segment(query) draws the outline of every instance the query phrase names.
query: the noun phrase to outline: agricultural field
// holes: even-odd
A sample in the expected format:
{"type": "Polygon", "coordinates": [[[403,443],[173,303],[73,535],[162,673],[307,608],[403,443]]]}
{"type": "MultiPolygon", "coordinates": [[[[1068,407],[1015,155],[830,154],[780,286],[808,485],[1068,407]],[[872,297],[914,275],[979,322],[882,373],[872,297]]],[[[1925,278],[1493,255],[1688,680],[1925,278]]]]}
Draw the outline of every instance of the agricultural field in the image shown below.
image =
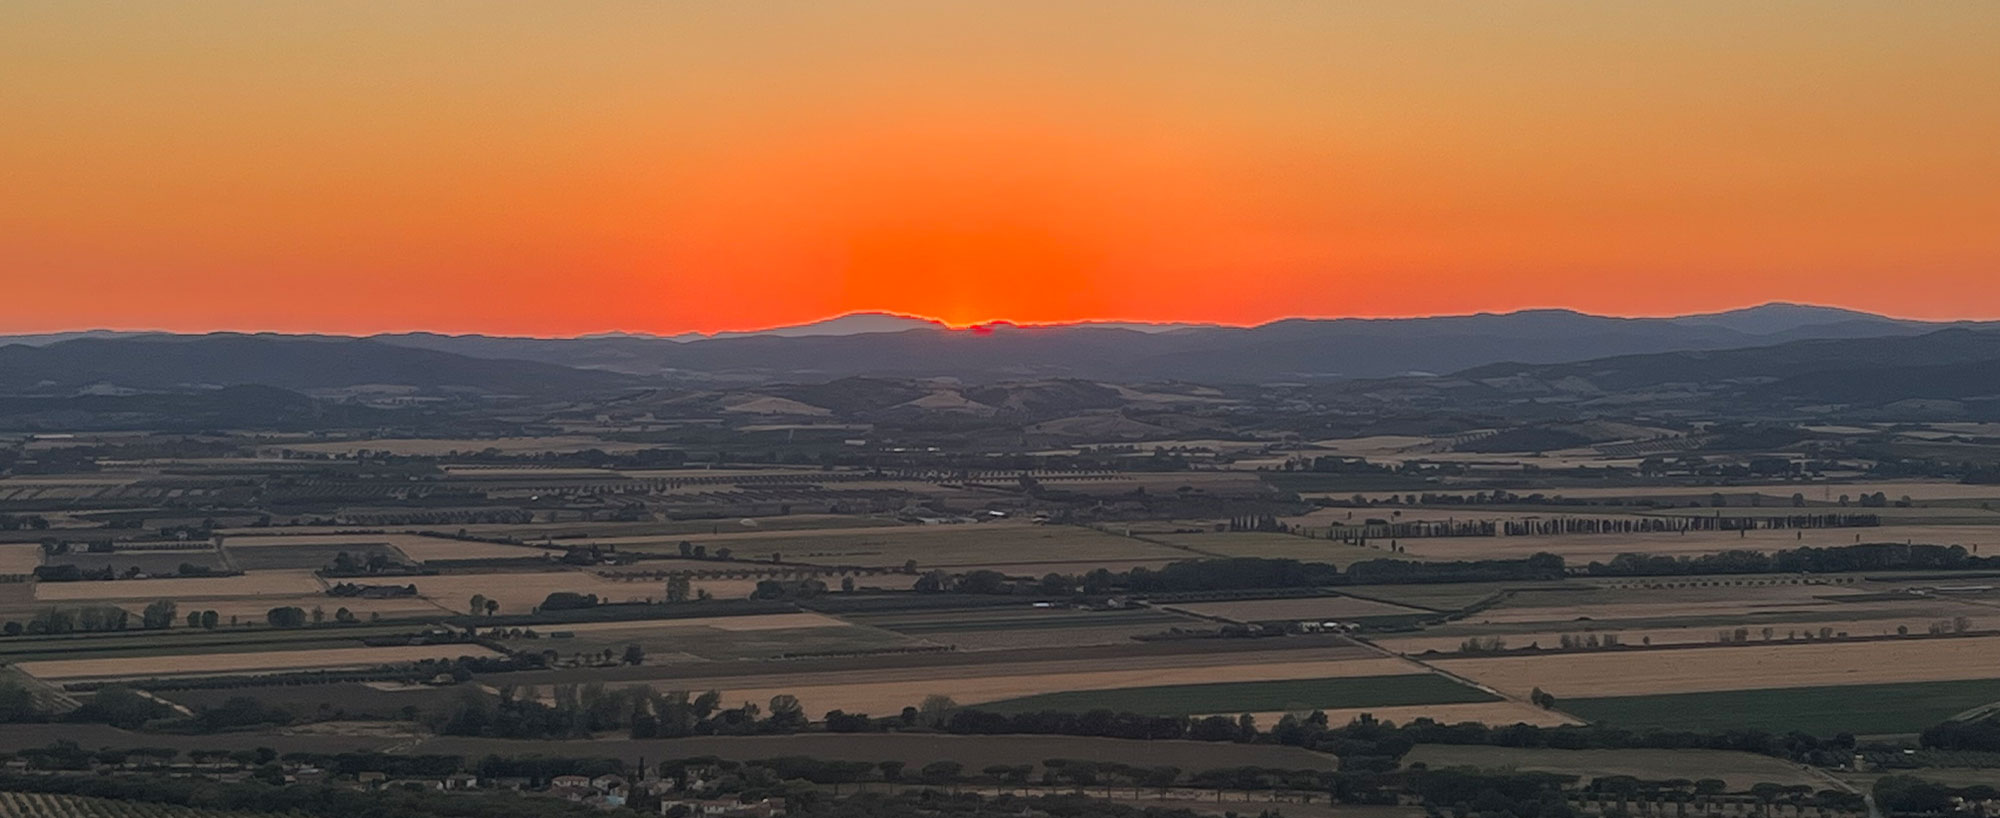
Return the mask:
{"type": "MultiPolygon", "coordinates": [[[[471,597],[478,594],[501,603],[500,613],[525,613],[542,602],[551,592],[568,592],[597,595],[605,602],[657,600],[665,596],[665,582],[616,580],[585,570],[540,571],[451,574],[387,578],[381,581],[390,584],[415,584],[420,595],[448,609],[465,610],[471,597]]],[[[693,588],[708,591],[718,599],[745,598],[755,586],[756,580],[699,579],[693,582],[693,588]]]]}
{"type": "Polygon", "coordinates": [[[1349,545],[1335,541],[1274,532],[1209,532],[1147,535],[1146,539],[1190,550],[1206,556],[1284,559],[1329,563],[1343,567],[1357,561],[1398,557],[1416,559],[1421,557],[1413,555],[1396,555],[1384,548],[1349,545]]]}
{"type": "Polygon", "coordinates": [[[224,541],[234,560],[248,568],[246,560],[260,558],[269,560],[284,559],[293,553],[312,555],[289,558],[312,563],[310,568],[319,568],[330,562],[334,554],[344,550],[356,556],[382,549],[411,561],[533,557],[549,554],[543,549],[421,535],[358,532],[349,534],[302,534],[229,536],[224,541]]]}
{"type": "Polygon", "coordinates": [[[1348,596],[1323,596],[1319,597],[1174,604],[1172,608],[1198,615],[1247,622],[1321,620],[1355,620],[1375,617],[1421,615],[1431,613],[1426,610],[1348,596]]]}
{"type": "Polygon", "coordinates": [[[25,662],[15,665],[22,671],[44,680],[151,678],[176,676],[297,670],[371,667],[376,665],[465,656],[493,655],[491,651],[476,645],[450,644],[441,645],[280,650],[243,653],[217,653],[111,658],[59,659],[25,662]]]}
{"type": "Polygon", "coordinates": [[[333,628],[294,630],[220,628],[215,631],[181,628],[164,631],[122,631],[22,637],[0,640],[0,662],[13,663],[78,658],[116,658],[241,653],[328,647],[337,648],[363,647],[366,639],[408,635],[415,629],[408,625],[360,625],[333,628]]]}
{"type": "Polygon", "coordinates": [[[648,663],[778,658],[789,654],[821,654],[930,647],[933,642],[813,613],[800,613],[619,622],[604,622],[549,626],[539,629],[546,637],[536,641],[518,641],[509,646],[524,649],[550,649],[565,653],[589,653],[610,649],[621,652],[626,645],[638,645],[645,651],[648,663]],[[572,634],[563,638],[545,638],[556,633],[572,634]]]}
{"type": "Polygon", "coordinates": [[[136,600],[144,602],[160,599],[186,600],[231,597],[293,597],[318,593],[323,587],[310,571],[265,571],[237,576],[34,583],[35,600],[43,602],[114,602],[136,600]]]}
{"type": "Polygon", "coordinates": [[[169,575],[177,573],[181,565],[186,564],[214,570],[226,568],[221,553],[212,547],[170,551],[154,550],[140,550],[117,552],[74,552],[47,557],[45,563],[49,565],[74,565],[83,570],[92,571],[108,567],[121,576],[131,571],[151,575],[169,575]]]}
{"type": "Polygon", "coordinates": [[[1008,607],[989,609],[917,611],[846,615],[846,619],[964,650],[1027,648],[1044,646],[1055,640],[1074,646],[1128,642],[1134,637],[1158,634],[1174,628],[1208,628],[1212,624],[1159,609],[1136,609],[1097,611],[1056,608],[1044,609],[1008,607]]]}
{"type": "Polygon", "coordinates": [[[1438,660],[1431,665],[1523,699],[1537,686],[1566,701],[1571,698],[1633,696],[1773,688],[1993,679],[2000,676],[1991,656],[2000,646],[2000,637],[1946,637],[1839,643],[1783,643],[1645,651],[1585,652],[1535,656],[1506,656],[1438,660]]]}
{"type": "Polygon", "coordinates": [[[1410,557],[1450,560],[1503,559],[1520,558],[1543,552],[1556,554],[1573,564],[1605,562],[1621,553],[1643,553],[1661,555],[1699,555],[1731,550],[1773,551],[1801,547],[1826,547],[1867,543],[1904,543],[1958,545],[1984,553],[2000,553],[2000,525],[1887,525],[1872,527],[1787,530],[1697,531],[1678,533],[1565,534],[1479,537],[1429,537],[1397,540],[1410,557]]]}
{"type": "MultiPolygon", "coordinates": [[[[1405,724],[1421,717],[1443,724],[1471,722],[1499,726],[1526,724],[1537,726],[1559,726],[1582,722],[1560,710],[1544,709],[1525,702],[1507,700],[1475,703],[1447,703],[1383,707],[1319,708],[1327,715],[1330,725],[1346,724],[1365,715],[1380,721],[1405,724]]],[[[1287,714],[1307,715],[1288,710],[1253,714],[1261,725],[1272,725],[1287,714]]]]}
{"type": "MultiPolygon", "coordinates": [[[[271,609],[279,607],[297,607],[308,612],[320,607],[328,618],[333,617],[338,609],[345,608],[364,621],[379,615],[383,619],[438,618],[463,607],[463,602],[445,606],[420,597],[373,599],[354,597],[334,597],[321,593],[290,596],[187,598],[176,598],[182,615],[191,610],[215,610],[224,624],[262,625],[271,609]]],[[[145,604],[139,601],[121,602],[124,607],[137,611],[145,604]]]]}
{"type": "Polygon", "coordinates": [[[0,818],[277,818],[276,814],[212,810],[172,805],[65,795],[0,791],[0,818]]]}
{"type": "Polygon", "coordinates": [[[1573,581],[1520,582],[1431,583],[1425,584],[1356,586],[1344,591],[1348,596],[1443,612],[1456,611],[1487,601],[1502,593],[1530,590],[1547,590],[1588,589],[1592,587],[1573,581]]]}
{"type": "Polygon", "coordinates": [[[1855,618],[1871,603],[1870,595],[1842,584],[1774,582],[1760,578],[1729,578],[1707,587],[1648,588],[1612,587],[1574,583],[1561,590],[1525,590],[1513,594],[1499,604],[1469,616],[1464,623],[1547,625],[1551,623],[1586,623],[1641,620],[1665,624],[1705,624],[1709,617],[1734,618],[1756,615],[1770,618],[1836,611],[1835,617],[1855,618]]]}
{"type": "Polygon", "coordinates": [[[663,759],[709,756],[740,760],[795,756],[846,761],[903,760],[914,767],[935,761],[956,761],[972,771],[996,764],[1038,764],[1049,758],[1114,760],[1139,766],[1173,766],[1188,770],[1247,765],[1295,769],[1333,769],[1335,758],[1300,748],[1274,745],[1178,741],[1143,741],[1069,736],[963,736],[909,733],[820,734],[777,736],[713,736],[650,740],[607,739],[563,742],[526,742],[497,739],[439,737],[422,740],[412,752],[482,756],[486,754],[530,752],[628,758],[640,756],[663,759]]]}
{"type": "Polygon", "coordinates": [[[459,439],[430,439],[412,438],[347,440],[334,442],[274,443],[264,448],[272,454],[282,451],[348,456],[364,451],[411,457],[432,457],[461,453],[476,453],[488,450],[496,450],[504,454],[538,454],[556,452],[575,452],[593,449],[614,453],[647,448],[642,444],[624,443],[583,436],[549,436],[545,437],[514,437],[459,439]]]}
{"type": "MultiPolygon", "coordinates": [[[[1003,667],[950,667],[831,673],[803,676],[770,676],[705,680],[691,687],[721,689],[728,701],[762,701],[779,694],[796,695],[814,715],[834,708],[854,712],[892,713],[934,694],[943,694],[962,704],[979,704],[1046,694],[1148,687],[1267,681],[1291,681],[1370,676],[1410,675],[1417,667],[1394,659],[1362,658],[1327,660],[1293,659],[1193,655],[1118,662],[1120,670],[1103,669],[1105,663],[1087,661],[1026,663],[1003,667]]],[[[668,688],[688,686],[675,683],[655,685],[668,688]]],[[[1281,704],[1247,709],[1269,709],[1286,706],[1281,704]]]]}
{"type": "Polygon", "coordinates": [[[788,563],[898,567],[913,559],[921,569],[944,568],[959,570],[986,567],[1012,572],[1011,565],[1061,562],[1078,574],[1101,565],[1134,561],[1170,561],[1192,557],[1185,551],[1081,527],[1008,523],[853,528],[822,531],[756,531],[665,539],[652,537],[608,538],[599,542],[618,545],[621,550],[678,553],[678,542],[684,538],[713,552],[728,547],[735,558],[765,561],[778,554],[788,563]]]}
{"type": "Polygon", "coordinates": [[[1817,482],[1747,484],[1722,487],[1680,487],[1676,486],[1601,488],[1576,488],[1547,492],[1570,498],[1624,498],[1707,502],[1713,493],[1720,492],[1730,496],[1756,494],[1774,498],[1789,498],[1795,493],[1804,494],[1809,502],[1823,505],[1836,502],[1843,493],[1857,499],[1863,494],[1882,493],[1892,501],[1906,496],[1917,502],[1965,500],[2000,502],[2000,485],[1980,485],[1949,481],[1912,481],[1899,481],[1839,483],[1817,482]]]}
{"type": "Polygon", "coordinates": [[[1405,653],[1453,652],[1471,637],[1505,639],[1504,647],[1521,648],[1536,644],[1544,648],[1559,646],[1564,635],[1615,634],[1624,645],[1662,645],[1716,643],[1723,632],[1734,636],[1739,629],[1752,641],[1765,641],[1765,629],[1773,640],[1795,639],[1825,634],[1836,636],[1887,636],[1902,633],[1927,634],[1932,627],[1954,628],[1962,622],[1971,631],[2000,630],[2000,609],[1945,598],[1899,602],[1851,602],[1816,608],[1707,614],[1697,609],[1685,613],[1669,612],[1661,615],[1543,622],[1490,621],[1477,614],[1463,621],[1427,629],[1420,634],[1383,636],[1370,640],[1385,648],[1405,653]]]}
{"type": "Polygon", "coordinates": [[[339,554],[345,553],[358,563],[364,563],[371,558],[378,555],[394,563],[406,563],[411,561],[400,551],[386,543],[357,543],[239,547],[232,543],[224,547],[233,565],[244,571],[293,570],[316,571],[332,565],[339,554]]]}
{"type": "Polygon", "coordinates": [[[1418,673],[1401,675],[1162,685],[1042,694],[982,703],[981,708],[1011,713],[1043,711],[1084,712],[1101,708],[1159,715],[1195,715],[1269,711],[1296,711],[1326,708],[1356,708],[1492,702],[1498,698],[1435,673],[1418,673]]]}
{"type": "MultiPolygon", "coordinates": [[[[421,710],[447,707],[465,695],[462,688],[351,682],[302,685],[277,685],[217,688],[199,688],[159,692],[162,699],[190,708],[225,706],[232,697],[250,696],[268,705],[283,707],[297,713],[323,713],[342,720],[371,721],[401,718],[401,711],[408,706],[421,710]]],[[[339,722],[327,724],[329,731],[350,726],[339,722]]],[[[406,733],[413,726],[400,722],[406,733]]]]}
{"type": "Polygon", "coordinates": [[[0,575],[29,574],[42,564],[43,550],[39,544],[29,543],[11,544],[0,544],[0,575]]]}
{"type": "MultiPolygon", "coordinates": [[[[844,529],[897,527],[905,525],[891,517],[881,516],[836,514],[791,514],[743,518],[672,520],[637,524],[604,524],[602,537],[619,536],[611,526],[620,525],[642,529],[645,537],[682,537],[763,531],[810,531],[844,529]]],[[[529,528],[500,526],[493,532],[530,541],[541,527],[529,528]]],[[[562,527],[562,524],[546,524],[548,528],[562,527]]],[[[843,483],[844,487],[859,485],[855,483],[843,483]]]]}
{"type": "Polygon", "coordinates": [[[1790,686],[1709,692],[1560,699],[1557,707],[1595,722],[1635,729],[1654,728],[1688,730],[1760,729],[1775,732],[1799,731],[1823,736],[1845,732],[1860,735],[1912,734],[1964,712],[2000,701],[2000,677],[1967,680],[1824,686],[1790,686]]]}
{"type": "Polygon", "coordinates": [[[1650,749],[1577,750],[1466,745],[1418,745],[1405,759],[1406,763],[1420,763],[1432,768],[1462,767],[1493,771],[1543,772],[1578,776],[1584,780],[1601,777],[1630,776],[1648,780],[1677,779],[1719,779],[1726,782],[1730,792],[1745,792],[1758,783],[1773,783],[1786,786],[1803,785],[1825,789],[1826,780],[1782,759],[1742,752],[1693,749],[1656,750],[1650,749]]]}

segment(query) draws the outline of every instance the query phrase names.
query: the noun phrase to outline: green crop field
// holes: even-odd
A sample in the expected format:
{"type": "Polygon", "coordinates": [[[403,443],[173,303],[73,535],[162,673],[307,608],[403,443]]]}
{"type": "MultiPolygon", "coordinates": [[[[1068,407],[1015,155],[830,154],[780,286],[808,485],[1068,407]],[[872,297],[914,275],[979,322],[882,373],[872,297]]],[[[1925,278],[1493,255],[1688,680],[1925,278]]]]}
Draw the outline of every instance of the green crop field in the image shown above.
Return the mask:
{"type": "Polygon", "coordinates": [[[1178,685],[1043,694],[980,704],[977,709],[1001,712],[1029,712],[1047,710],[1076,712],[1103,709],[1163,715],[1185,715],[1336,708],[1372,707],[1491,702],[1499,698],[1434,673],[1404,675],[1178,685]]]}
{"type": "Polygon", "coordinates": [[[1035,614],[1005,618],[987,618],[970,620],[938,619],[909,622],[869,623],[885,629],[908,634],[916,634],[1002,630],[1028,630],[1100,627],[1127,625],[1154,625],[1161,631],[1176,626],[1199,626],[1207,624],[1200,620],[1161,611],[1146,610],[1127,612],[1091,612],[1072,614],[1035,614]]]}
{"type": "Polygon", "coordinates": [[[1558,707],[1585,719],[1619,727],[1694,730],[1758,729],[1775,732],[1798,731],[1823,736],[1845,732],[1863,735],[1913,733],[1967,710],[2000,700],[2000,679],[1789,688],[1562,700],[1558,707]]]}

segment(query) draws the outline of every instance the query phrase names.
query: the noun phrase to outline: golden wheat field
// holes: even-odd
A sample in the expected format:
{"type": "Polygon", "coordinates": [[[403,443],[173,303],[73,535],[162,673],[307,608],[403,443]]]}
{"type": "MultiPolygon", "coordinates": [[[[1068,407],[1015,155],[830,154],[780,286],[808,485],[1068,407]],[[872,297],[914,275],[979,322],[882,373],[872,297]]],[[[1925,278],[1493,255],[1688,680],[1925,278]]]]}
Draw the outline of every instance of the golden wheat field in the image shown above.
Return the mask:
{"type": "Polygon", "coordinates": [[[39,544],[0,544],[0,574],[29,574],[42,564],[43,550],[39,544]]]}
{"type": "Polygon", "coordinates": [[[1087,659],[1028,662],[1013,666],[965,665],[812,673],[779,673],[704,679],[697,682],[662,682],[657,686],[723,689],[728,700],[763,701],[779,693],[797,695],[814,714],[835,708],[855,712],[893,712],[935,693],[949,696],[960,703],[982,703],[1036,694],[1165,685],[1402,675],[1426,672],[1422,666],[1405,660],[1384,657],[1360,647],[1313,651],[1265,651],[1230,654],[1167,655],[1121,659],[1118,669],[1105,669],[1102,662],[1087,659]]]}
{"type": "Polygon", "coordinates": [[[1804,643],[1680,649],[1668,651],[1584,653],[1441,660],[1429,664],[1517,697],[1525,697],[1537,686],[1559,697],[1599,697],[1791,687],[2000,678],[2000,663],[1994,659],[2000,647],[2000,636],[1849,643],[1804,643]]]}

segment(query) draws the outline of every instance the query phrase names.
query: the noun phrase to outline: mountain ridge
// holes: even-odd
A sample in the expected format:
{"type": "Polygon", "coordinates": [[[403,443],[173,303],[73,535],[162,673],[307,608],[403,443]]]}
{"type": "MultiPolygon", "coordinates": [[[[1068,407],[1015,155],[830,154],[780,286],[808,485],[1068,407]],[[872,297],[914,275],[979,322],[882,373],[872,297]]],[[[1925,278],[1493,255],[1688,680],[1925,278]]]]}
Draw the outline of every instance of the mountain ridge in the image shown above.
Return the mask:
{"type": "MultiPolygon", "coordinates": [[[[1255,326],[1147,325],[1142,329],[1118,322],[1045,325],[996,323],[954,329],[929,319],[885,313],[857,314],[795,327],[691,340],[679,336],[607,335],[555,338],[414,332],[364,336],[215,333],[203,335],[89,333],[0,339],[0,345],[50,349],[83,342],[153,344],[207,337],[366,343],[382,368],[402,367],[402,378],[432,388],[443,386],[410,365],[379,358],[393,348],[457,357],[428,359],[438,366],[463,370],[482,369],[471,361],[515,362],[470,377],[484,390],[513,391],[535,386],[505,374],[528,363],[661,382],[745,383],[835,379],[845,377],[950,378],[971,382],[1034,378],[1231,383],[1315,382],[1453,373],[1498,363],[1553,364],[1626,355],[1755,347],[1822,338],[1886,338],[1912,336],[1955,327],[1994,327],[1991,323],[1910,321],[1832,307],[1777,303],[1731,311],[1661,318],[1598,316],[1566,308],[1417,318],[1285,319],[1255,326]]],[[[584,380],[549,369],[543,379],[588,388],[616,387],[613,379],[584,380]]]]}

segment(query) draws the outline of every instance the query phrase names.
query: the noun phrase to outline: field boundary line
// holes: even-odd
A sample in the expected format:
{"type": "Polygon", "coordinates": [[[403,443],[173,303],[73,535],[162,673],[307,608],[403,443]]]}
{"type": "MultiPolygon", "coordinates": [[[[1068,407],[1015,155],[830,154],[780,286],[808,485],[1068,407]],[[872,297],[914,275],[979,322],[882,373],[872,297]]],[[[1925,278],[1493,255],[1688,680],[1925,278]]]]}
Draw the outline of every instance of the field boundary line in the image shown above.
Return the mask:
{"type": "Polygon", "coordinates": [[[1421,667],[1430,672],[1452,680],[1495,697],[1500,701],[1517,703],[1540,709],[1562,716],[1580,724],[1591,724],[1589,720],[1580,717],[1573,713],[1555,708],[1543,708],[1534,703],[1517,698],[1495,688],[1475,680],[1432,665],[1422,660],[1387,649],[1364,637],[1352,636],[1353,641],[1372,649],[1385,656],[1402,660],[1421,667]]]}

